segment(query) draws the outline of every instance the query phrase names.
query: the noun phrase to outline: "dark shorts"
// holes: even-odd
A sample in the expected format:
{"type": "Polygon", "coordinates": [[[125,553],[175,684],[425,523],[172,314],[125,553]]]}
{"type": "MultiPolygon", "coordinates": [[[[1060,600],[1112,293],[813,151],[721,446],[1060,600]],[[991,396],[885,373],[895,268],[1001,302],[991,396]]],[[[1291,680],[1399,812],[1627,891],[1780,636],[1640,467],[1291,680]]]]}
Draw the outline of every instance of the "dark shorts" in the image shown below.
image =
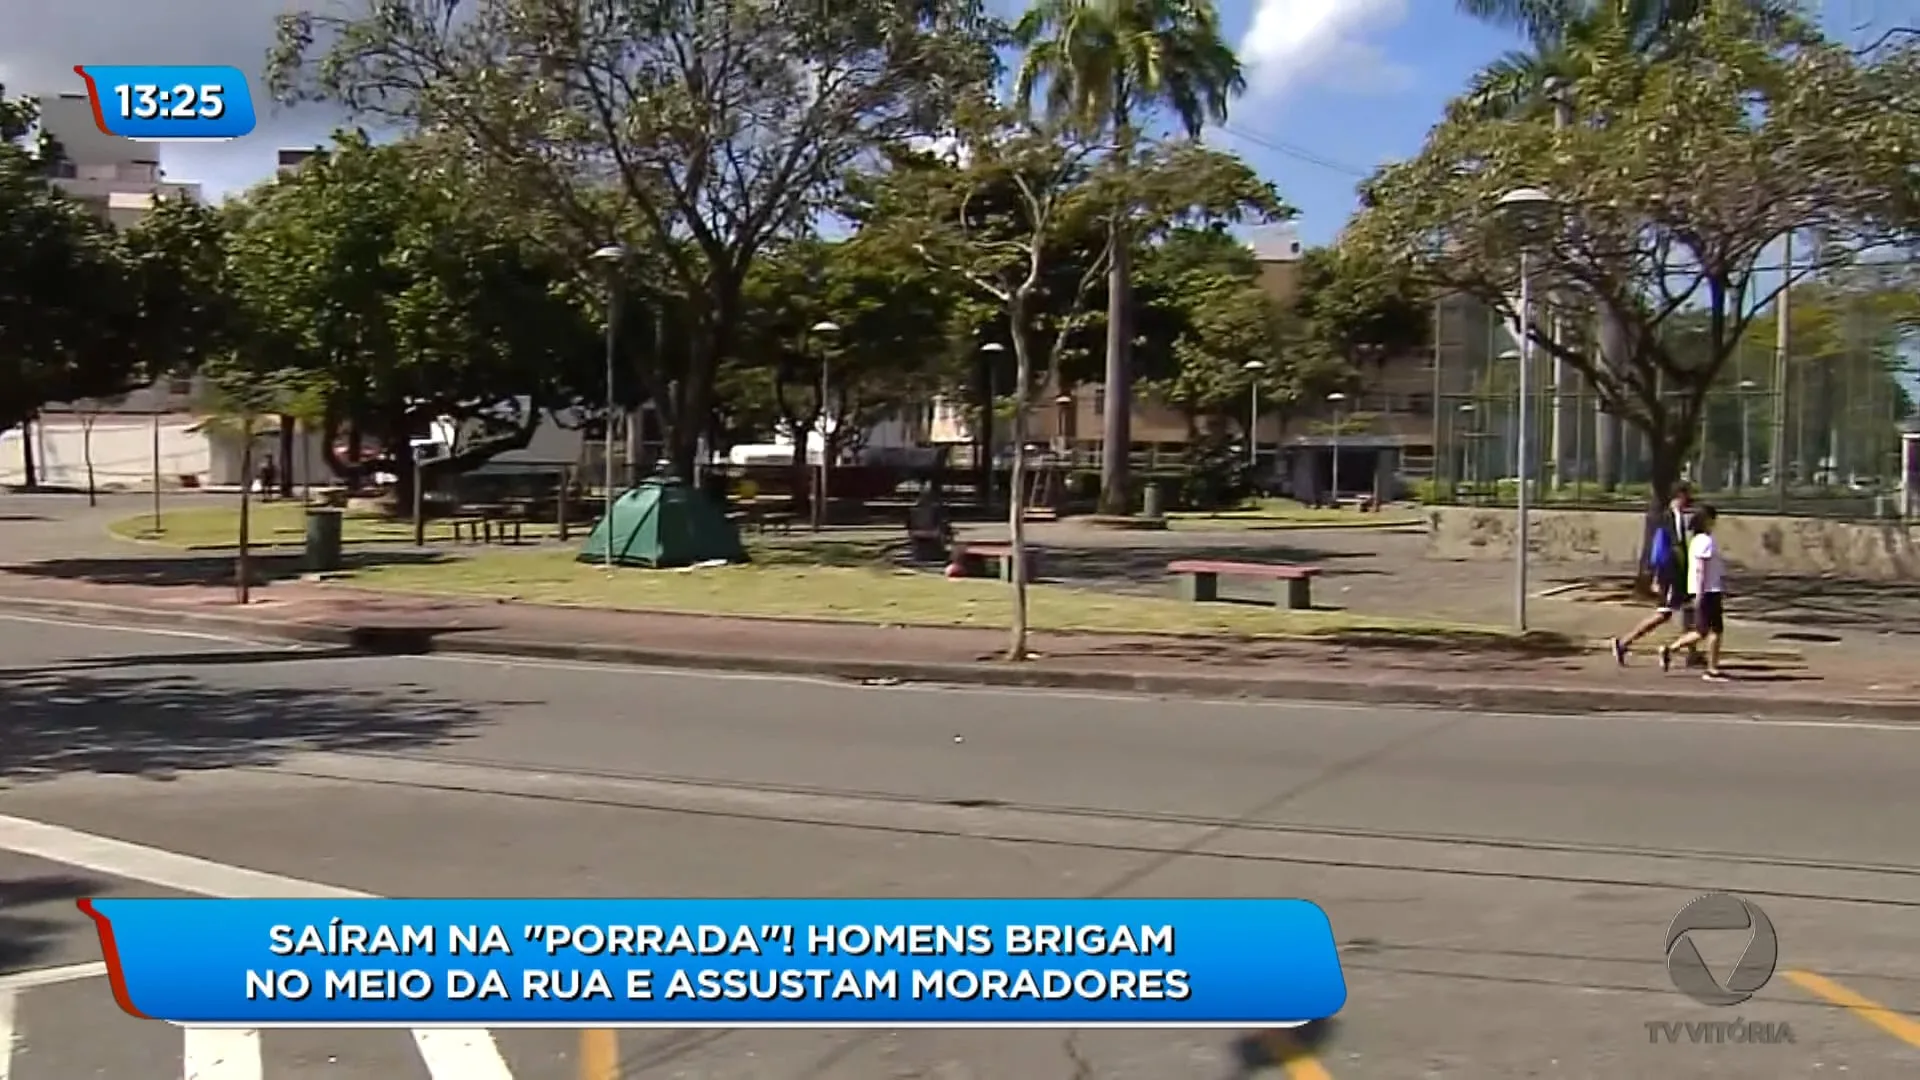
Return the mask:
{"type": "Polygon", "coordinates": [[[1697,599],[1695,624],[1693,628],[1704,634],[1724,634],[1724,594],[1717,592],[1702,593],[1697,599]]]}
{"type": "Polygon", "coordinates": [[[1655,585],[1658,597],[1659,612],[1670,614],[1683,611],[1690,605],[1692,598],[1686,591],[1684,579],[1675,577],[1656,580],[1655,585]]]}

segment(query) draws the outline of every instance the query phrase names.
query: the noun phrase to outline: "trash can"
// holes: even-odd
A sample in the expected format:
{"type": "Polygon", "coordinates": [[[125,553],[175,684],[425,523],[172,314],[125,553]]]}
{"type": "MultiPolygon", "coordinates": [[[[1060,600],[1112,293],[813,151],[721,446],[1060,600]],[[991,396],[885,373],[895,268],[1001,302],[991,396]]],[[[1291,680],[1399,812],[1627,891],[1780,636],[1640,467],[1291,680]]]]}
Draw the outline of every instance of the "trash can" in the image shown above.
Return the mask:
{"type": "Polygon", "coordinates": [[[1143,504],[1143,516],[1149,519],[1158,519],[1162,517],[1164,512],[1164,495],[1162,487],[1157,483],[1150,483],[1144,487],[1143,504]]]}
{"type": "Polygon", "coordinates": [[[340,509],[328,507],[308,507],[306,514],[305,545],[305,560],[309,571],[322,572],[338,570],[342,564],[342,530],[344,513],[340,509]]]}

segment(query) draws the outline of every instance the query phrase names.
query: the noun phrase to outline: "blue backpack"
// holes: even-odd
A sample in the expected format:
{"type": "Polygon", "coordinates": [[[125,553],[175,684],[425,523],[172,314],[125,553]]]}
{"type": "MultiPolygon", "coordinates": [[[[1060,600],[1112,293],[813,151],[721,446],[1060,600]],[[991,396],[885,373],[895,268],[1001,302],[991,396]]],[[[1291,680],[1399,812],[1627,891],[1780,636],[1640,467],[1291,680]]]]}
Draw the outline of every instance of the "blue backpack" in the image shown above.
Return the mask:
{"type": "Polygon", "coordinates": [[[1664,570],[1675,560],[1675,553],[1669,531],[1664,524],[1654,532],[1648,555],[1648,565],[1655,570],[1664,570]]]}

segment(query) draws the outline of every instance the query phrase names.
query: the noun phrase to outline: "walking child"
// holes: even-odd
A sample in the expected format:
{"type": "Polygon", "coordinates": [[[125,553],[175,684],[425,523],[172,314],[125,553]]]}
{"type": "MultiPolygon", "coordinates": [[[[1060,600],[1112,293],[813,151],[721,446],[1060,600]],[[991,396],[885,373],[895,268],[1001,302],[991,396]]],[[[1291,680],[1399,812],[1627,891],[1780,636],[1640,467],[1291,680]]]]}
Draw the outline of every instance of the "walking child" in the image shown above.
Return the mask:
{"type": "Polygon", "coordinates": [[[1670,669],[1674,650],[1705,644],[1706,670],[1702,677],[1708,681],[1726,681],[1730,678],[1721,670],[1720,659],[1724,627],[1724,587],[1725,563],[1714,530],[1717,515],[1712,507],[1702,505],[1694,515],[1688,550],[1688,591],[1693,596],[1694,614],[1693,627],[1670,644],[1661,647],[1659,657],[1663,671],[1670,669]]]}
{"type": "Polygon", "coordinates": [[[1616,663],[1624,665],[1629,651],[1635,643],[1671,620],[1675,614],[1681,614],[1683,630],[1692,630],[1687,558],[1691,536],[1693,510],[1690,490],[1684,483],[1676,487],[1649,546],[1648,561],[1657,598],[1657,608],[1640,622],[1625,636],[1612,638],[1611,645],[1616,663]]]}

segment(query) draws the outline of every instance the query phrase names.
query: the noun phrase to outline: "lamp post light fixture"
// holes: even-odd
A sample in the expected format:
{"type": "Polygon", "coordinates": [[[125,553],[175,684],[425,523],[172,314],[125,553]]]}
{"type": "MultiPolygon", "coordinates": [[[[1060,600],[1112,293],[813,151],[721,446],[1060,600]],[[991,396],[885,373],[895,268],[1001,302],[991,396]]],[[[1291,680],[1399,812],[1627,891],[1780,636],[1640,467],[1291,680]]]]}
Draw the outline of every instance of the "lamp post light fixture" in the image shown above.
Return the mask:
{"type": "MultiPolygon", "coordinates": [[[[1524,237],[1519,256],[1520,295],[1518,300],[1519,360],[1516,448],[1517,508],[1514,597],[1516,630],[1527,630],[1527,593],[1529,549],[1528,463],[1529,453],[1529,385],[1532,354],[1532,324],[1530,245],[1531,237],[1524,237]]],[[[1509,191],[1496,201],[1495,212],[1514,221],[1527,233],[1538,226],[1540,218],[1556,204],[1552,196],[1539,188],[1521,187],[1509,191]]]]}
{"type": "Polygon", "coordinates": [[[1264,362],[1257,360],[1251,360],[1242,365],[1249,377],[1249,425],[1247,435],[1249,465],[1257,469],[1258,463],[1258,446],[1257,433],[1259,417],[1259,377],[1266,367],[1264,362]]]}
{"type": "Polygon", "coordinates": [[[616,413],[615,388],[617,333],[620,295],[619,276],[627,257],[627,250],[620,245],[610,244],[591,252],[590,259],[602,268],[606,276],[607,295],[606,304],[605,351],[606,413],[603,437],[603,515],[602,538],[606,568],[611,569],[615,564],[614,549],[613,512],[615,500],[614,467],[614,421],[616,413]]]}
{"type": "Polygon", "coordinates": [[[1329,494],[1333,505],[1337,508],[1339,504],[1340,491],[1341,407],[1348,397],[1344,392],[1336,391],[1328,394],[1325,399],[1332,405],[1331,446],[1331,481],[1329,494]]]}
{"type": "MultiPolygon", "coordinates": [[[[828,402],[830,387],[830,366],[824,347],[820,357],[820,376],[818,386],[818,422],[820,441],[816,489],[812,507],[812,530],[819,533],[827,524],[827,505],[829,497],[830,463],[830,443],[829,428],[831,420],[828,402]]],[[[822,320],[812,325],[808,332],[811,339],[827,338],[840,332],[840,326],[828,320],[822,320]]]]}

